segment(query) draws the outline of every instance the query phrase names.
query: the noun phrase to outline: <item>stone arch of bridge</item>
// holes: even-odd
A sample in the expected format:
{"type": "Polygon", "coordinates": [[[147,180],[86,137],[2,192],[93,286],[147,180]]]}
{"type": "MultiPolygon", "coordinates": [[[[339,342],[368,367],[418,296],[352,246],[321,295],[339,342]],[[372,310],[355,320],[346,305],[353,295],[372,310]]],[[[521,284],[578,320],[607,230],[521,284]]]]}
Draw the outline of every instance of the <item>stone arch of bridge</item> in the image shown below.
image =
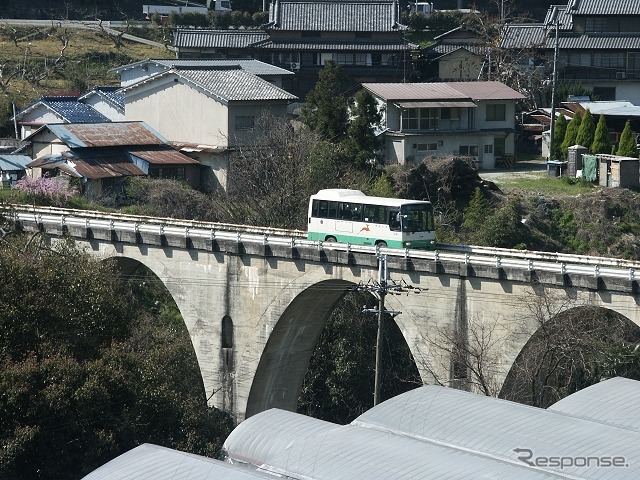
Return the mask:
{"type": "Polygon", "coordinates": [[[299,394],[309,362],[321,333],[335,306],[347,293],[354,283],[345,280],[333,279],[318,282],[310,286],[297,295],[286,308],[271,332],[260,359],[251,387],[247,403],[246,418],[269,408],[279,408],[295,412],[299,394]]]}
{"type": "Polygon", "coordinates": [[[561,384],[561,388],[566,388],[565,395],[587,386],[589,382],[597,381],[596,377],[589,378],[579,371],[584,367],[589,368],[589,356],[596,354],[613,342],[640,343],[640,326],[624,315],[609,308],[592,305],[580,305],[563,310],[552,317],[538,323],[538,327],[523,346],[510,368],[503,383],[499,397],[545,408],[561,399],[563,395],[556,386],[561,384]]]}

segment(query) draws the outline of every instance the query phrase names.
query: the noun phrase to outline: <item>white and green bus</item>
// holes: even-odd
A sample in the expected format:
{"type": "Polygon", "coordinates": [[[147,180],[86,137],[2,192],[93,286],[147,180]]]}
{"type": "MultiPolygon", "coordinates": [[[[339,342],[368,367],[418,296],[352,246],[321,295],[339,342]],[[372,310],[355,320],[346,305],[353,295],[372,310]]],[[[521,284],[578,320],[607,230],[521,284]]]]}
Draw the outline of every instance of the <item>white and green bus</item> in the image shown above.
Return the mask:
{"type": "Polygon", "coordinates": [[[340,242],[361,245],[377,245],[381,247],[404,248],[434,248],[435,232],[433,208],[431,202],[367,196],[359,190],[339,189],[321,190],[310,198],[308,214],[308,239],[329,242],[340,242]]]}

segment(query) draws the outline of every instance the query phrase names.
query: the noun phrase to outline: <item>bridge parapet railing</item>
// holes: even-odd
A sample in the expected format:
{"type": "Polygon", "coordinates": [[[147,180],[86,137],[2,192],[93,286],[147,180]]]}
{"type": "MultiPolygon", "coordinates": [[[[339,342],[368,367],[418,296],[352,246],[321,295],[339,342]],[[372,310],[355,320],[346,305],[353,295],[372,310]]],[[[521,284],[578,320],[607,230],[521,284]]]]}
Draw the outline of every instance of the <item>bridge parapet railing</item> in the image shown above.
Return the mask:
{"type": "Polygon", "coordinates": [[[477,266],[548,272],[558,274],[575,274],[593,277],[608,277],[631,280],[636,280],[636,271],[640,271],[640,262],[611,258],[475,246],[437,244],[437,249],[428,251],[422,250],[400,249],[307,240],[303,231],[173,219],[44,207],[11,206],[2,208],[19,222],[43,225],[101,229],[208,240],[224,240],[232,242],[275,246],[322,249],[353,253],[387,256],[477,266]]]}

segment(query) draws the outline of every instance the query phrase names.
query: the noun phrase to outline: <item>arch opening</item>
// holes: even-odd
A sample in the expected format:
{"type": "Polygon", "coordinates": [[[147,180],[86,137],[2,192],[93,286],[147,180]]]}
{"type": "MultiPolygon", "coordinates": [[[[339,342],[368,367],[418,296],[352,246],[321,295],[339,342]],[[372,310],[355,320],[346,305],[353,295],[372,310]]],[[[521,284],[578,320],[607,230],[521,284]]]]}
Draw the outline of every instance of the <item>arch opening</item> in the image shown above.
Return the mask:
{"type": "Polygon", "coordinates": [[[523,347],[507,375],[498,397],[538,407],[545,408],[568,395],[598,382],[609,375],[607,363],[611,355],[615,355],[616,349],[626,345],[637,345],[640,341],[640,328],[626,317],[612,310],[595,306],[579,306],[562,311],[550,319],[539,323],[539,327],[523,347]]]}
{"type": "MultiPolygon", "coordinates": [[[[342,280],[326,280],[309,287],[295,298],[284,311],[270,335],[257,369],[247,403],[246,417],[274,407],[303,413],[334,421],[350,421],[372,405],[374,376],[373,361],[375,357],[377,318],[362,313],[363,305],[374,307],[377,301],[369,294],[350,292],[353,283],[342,280]],[[325,386],[332,381],[335,400],[343,393],[342,404],[333,409],[322,412],[312,407],[318,395],[327,392],[325,386]],[[327,357],[325,350],[341,351],[345,354],[337,366],[335,354],[329,353],[327,357]],[[350,337],[344,334],[351,325],[349,320],[357,317],[357,328],[352,328],[350,337]],[[350,384],[346,370],[359,380],[357,385],[350,384]],[[340,408],[356,398],[356,405],[351,409],[340,408]],[[353,358],[349,356],[355,350],[363,355],[353,358]],[[334,371],[326,377],[326,370],[329,365],[334,371]],[[313,370],[310,378],[306,378],[310,364],[313,370]],[[363,357],[368,357],[367,366],[360,363],[363,357]],[[341,383],[337,380],[340,374],[347,380],[341,383]],[[332,340],[334,344],[330,346],[328,340],[332,340]]],[[[386,340],[384,345],[387,352],[398,350],[398,344],[403,345],[399,353],[392,357],[395,361],[401,357],[413,367],[411,380],[393,364],[383,364],[382,400],[422,384],[412,356],[401,332],[391,317],[386,316],[384,323],[386,340]],[[400,379],[405,388],[389,388],[384,385],[396,385],[400,379]]]]}

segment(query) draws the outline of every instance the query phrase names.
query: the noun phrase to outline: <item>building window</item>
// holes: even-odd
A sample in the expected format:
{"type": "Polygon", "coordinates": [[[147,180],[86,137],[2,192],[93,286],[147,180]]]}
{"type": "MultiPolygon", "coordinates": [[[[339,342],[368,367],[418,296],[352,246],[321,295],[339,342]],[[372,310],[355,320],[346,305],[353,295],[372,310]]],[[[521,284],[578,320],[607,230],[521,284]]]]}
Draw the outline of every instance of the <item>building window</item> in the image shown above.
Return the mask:
{"type": "Polygon", "coordinates": [[[238,130],[249,130],[253,128],[254,128],[254,116],[236,116],[236,125],[235,129],[238,130]]]}
{"type": "Polygon", "coordinates": [[[439,122],[439,109],[435,108],[410,108],[402,110],[402,130],[437,130],[439,122]]]}
{"type": "Polygon", "coordinates": [[[432,142],[434,143],[425,143],[417,144],[415,147],[417,151],[437,151],[438,147],[437,142],[432,142]]]}
{"type": "Polygon", "coordinates": [[[476,145],[461,145],[459,148],[459,155],[477,157],[478,155],[478,146],[476,145]]]}
{"type": "Polygon", "coordinates": [[[460,108],[458,107],[452,107],[450,108],[441,108],[440,111],[440,118],[444,120],[459,120],[460,116],[460,108]]]}
{"type": "Polygon", "coordinates": [[[607,22],[606,18],[602,17],[588,17],[586,20],[586,32],[590,33],[594,32],[599,33],[605,32],[607,27],[607,22]]]}
{"type": "Polygon", "coordinates": [[[592,93],[594,100],[601,101],[611,101],[616,100],[616,87],[594,87],[592,93]]]}
{"type": "Polygon", "coordinates": [[[159,168],[149,168],[149,176],[153,178],[165,179],[182,180],[186,179],[186,167],[163,167],[159,168]]]}
{"type": "Polygon", "coordinates": [[[337,63],[340,65],[352,65],[354,62],[354,55],[351,53],[338,53],[337,56],[337,63]]]}
{"type": "Polygon", "coordinates": [[[496,156],[500,156],[505,155],[505,148],[506,144],[505,137],[495,137],[494,140],[494,151],[496,155],[496,156]]]}
{"type": "Polygon", "coordinates": [[[593,66],[596,67],[621,68],[625,68],[624,53],[620,52],[609,52],[607,53],[594,53],[593,58],[593,66]]]}
{"type": "Polygon", "coordinates": [[[504,121],[506,118],[506,104],[488,104],[486,107],[486,121],[504,121]]]}
{"type": "Polygon", "coordinates": [[[492,144],[488,144],[484,146],[484,153],[487,154],[492,154],[493,152],[493,146],[492,144]]]}

